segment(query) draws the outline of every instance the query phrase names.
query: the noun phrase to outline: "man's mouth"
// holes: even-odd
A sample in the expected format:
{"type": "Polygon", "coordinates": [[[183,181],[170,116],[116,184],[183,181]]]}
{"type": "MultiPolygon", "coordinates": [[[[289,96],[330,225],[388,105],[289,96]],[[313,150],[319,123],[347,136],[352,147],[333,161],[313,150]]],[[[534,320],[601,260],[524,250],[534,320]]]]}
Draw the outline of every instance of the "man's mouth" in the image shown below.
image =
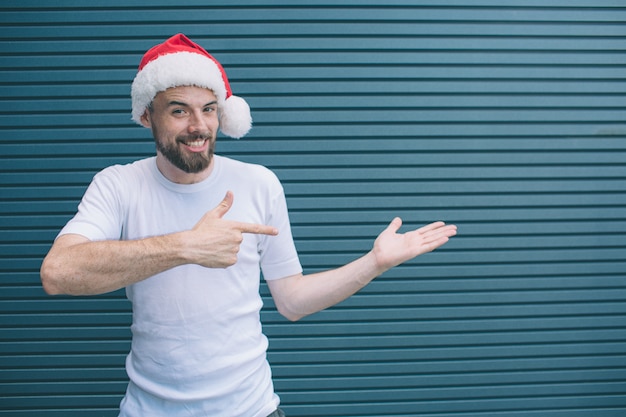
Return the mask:
{"type": "Polygon", "coordinates": [[[202,152],[207,149],[209,143],[209,139],[205,137],[199,137],[194,138],[184,139],[179,141],[185,148],[192,152],[202,152]]]}

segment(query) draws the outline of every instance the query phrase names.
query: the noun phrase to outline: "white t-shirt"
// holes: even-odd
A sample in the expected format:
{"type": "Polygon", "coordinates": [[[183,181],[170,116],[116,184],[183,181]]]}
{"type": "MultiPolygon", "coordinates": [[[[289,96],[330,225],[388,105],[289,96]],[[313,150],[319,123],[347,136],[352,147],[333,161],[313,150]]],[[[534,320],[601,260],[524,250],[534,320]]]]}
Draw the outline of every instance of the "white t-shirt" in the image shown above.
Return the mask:
{"type": "Polygon", "coordinates": [[[59,234],[77,233],[93,240],[131,240],[191,229],[205,213],[218,205],[229,189],[234,192],[234,204],[224,218],[244,222],[271,225],[279,229],[279,236],[245,234],[236,265],[225,269],[210,269],[195,265],[179,266],[130,286],[126,290],[133,307],[132,347],[125,366],[131,381],[121,407],[121,416],[135,417],[152,416],[264,417],[276,409],[279,401],[274,391],[266,355],[268,342],[262,331],[259,312],[262,306],[259,288],[261,270],[266,281],[301,273],[302,269],[293,243],[283,189],[275,175],[264,167],[215,156],[214,168],[209,178],[199,183],[186,185],[172,183],[158,171],[154,157],[126,165],[109,167],[97,174],[81,201],[77,214],[59,234]]]}

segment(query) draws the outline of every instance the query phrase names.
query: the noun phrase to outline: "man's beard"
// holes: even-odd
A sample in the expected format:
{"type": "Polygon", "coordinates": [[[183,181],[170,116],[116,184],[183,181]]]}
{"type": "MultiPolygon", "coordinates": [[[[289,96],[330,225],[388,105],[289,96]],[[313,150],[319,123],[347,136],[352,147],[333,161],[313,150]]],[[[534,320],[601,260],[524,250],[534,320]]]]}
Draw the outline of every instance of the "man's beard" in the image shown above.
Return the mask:
{"type": "Polygon", "coordinates": [[[214,153],[214,141],[210,135],[191,135],[189,136],[178,136],[174,144],[165,144],[155,137],[156,149],[172,164],[183,171],[190,174],[198,173],[208,168],[214,153]],[[178,144],[188,142],[198,139],[204,139],[210,142],[207,152],[190,152],[184,153],[178,144]]]}

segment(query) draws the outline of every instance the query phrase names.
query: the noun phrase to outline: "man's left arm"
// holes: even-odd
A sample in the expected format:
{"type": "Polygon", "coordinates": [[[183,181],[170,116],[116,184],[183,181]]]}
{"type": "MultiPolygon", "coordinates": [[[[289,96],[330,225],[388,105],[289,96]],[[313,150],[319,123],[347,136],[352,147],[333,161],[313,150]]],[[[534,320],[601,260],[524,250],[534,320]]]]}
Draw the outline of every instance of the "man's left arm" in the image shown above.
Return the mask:
{"type": "Polygon", "coordinates": [[[372,250],[363,256],[341,267],[327,271],[306,275],[299,274],[280,279],[267,281],[275,303],[279,312],[289,320],[294,321],[332,306],[346,299],[367,285],[375,278],[391,268],[425,253],[430,252],[446,243],[450,237],[456,235],[456,226],[436,222],[406,233],[397,233],[402,224],[401,218],[395,218],[390,224],[375,240],[372,250]]]}

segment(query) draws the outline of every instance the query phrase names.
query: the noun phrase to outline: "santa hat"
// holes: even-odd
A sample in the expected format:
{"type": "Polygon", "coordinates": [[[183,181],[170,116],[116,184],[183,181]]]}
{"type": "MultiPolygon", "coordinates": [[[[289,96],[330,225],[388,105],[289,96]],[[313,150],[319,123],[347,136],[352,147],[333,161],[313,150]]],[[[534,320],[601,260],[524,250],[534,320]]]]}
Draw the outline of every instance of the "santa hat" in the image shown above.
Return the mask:
{"type": "Polygon", "coordinates": [[[212,90],[218,101],[218,112],[220,116],[220,129],[225,135],[235,138],[241,138],[250,130],[252,123],[249,106],[243,98],[233,95],[225,72],[220,63],[203,48],[182,34],[177,34],[168,39],[163,43],[155,46],[146,52],[141,61],[135,78],[132,85],[132,119],[141,125],[141,117],[154,98],[156,94],[169,88],[179,86],[195,86],[202,87],[212,90]]]}

